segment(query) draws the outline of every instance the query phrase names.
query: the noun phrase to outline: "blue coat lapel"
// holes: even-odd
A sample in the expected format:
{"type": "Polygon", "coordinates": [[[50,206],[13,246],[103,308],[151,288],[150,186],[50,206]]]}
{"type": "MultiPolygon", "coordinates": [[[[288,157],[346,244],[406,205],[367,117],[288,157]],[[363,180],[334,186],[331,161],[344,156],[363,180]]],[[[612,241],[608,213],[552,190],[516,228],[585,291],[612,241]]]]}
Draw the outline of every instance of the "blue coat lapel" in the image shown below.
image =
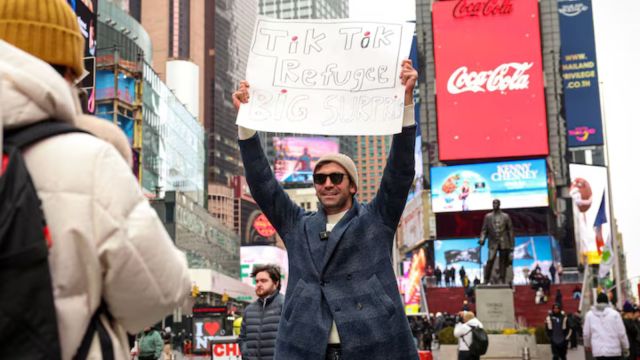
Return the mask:
{"type": "Polygon", "coordinates": [[[323,274],[326,267],[337,245],[341,239],[344,233],[347,229],[351,223],[351,220],[358,214],[359,210],[359,205],[355,198],[353,200],[353,205],[351,208],[342,218],[336,225],[331,232],[328,240],[326,249],[324,253],[324,259],[323,259],[320,273],[323,274]]]}
{"type": "Polygon", "coordinates": [[[318,210],[316,213],[309,217],[305,223],[305,231],[308,251],[313,263],[313,268],[315,272],[318,276],[322,267],[322,262],[324,254],[324,250],[326,247],[326,242],[320,240],[320,233],[326,230],[327,219],[323,210],[318,210]]]}

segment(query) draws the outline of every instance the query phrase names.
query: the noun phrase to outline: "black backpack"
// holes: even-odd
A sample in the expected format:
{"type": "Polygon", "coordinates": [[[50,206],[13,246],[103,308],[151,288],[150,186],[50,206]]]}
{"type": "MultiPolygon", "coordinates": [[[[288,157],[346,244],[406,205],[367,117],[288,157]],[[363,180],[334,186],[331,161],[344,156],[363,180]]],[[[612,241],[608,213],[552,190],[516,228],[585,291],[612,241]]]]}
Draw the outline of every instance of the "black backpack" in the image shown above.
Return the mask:
{"type": "Polygon", "coordinates": [[[489,343],[488,336],[485,330],[480,327],[476,327],[469,325],[471,328],[470,332],[472,335],[472,339],[471,344],[467,344],[463,337],[462,339],[465,343],[469,349],[471,355],[478,357],[487,353],[489,343]]]}
{"type": "MultiPolygon", "coordinates": [[[[54,121],[45,121],[36,123],[16,130],[4,131],[4,141],[0,163],[0,170],[6,166],[0,176],[0,358],[25,359],[60,359],[61,355],[51,277],[48,264],[48,249],[51,244],[39,197],[34,186],[21,153],[26,147],[46,138],[67,133],[83,131],[65,123],[54,121]]],[[[86,359],[94,334],[98,332],[104,359],[113,359],[113,350],[110,337],[99,320],[99,315],[106,311],[106,307],[102,304],[91,320],[86,333],[74,359],[86,359]]]]}

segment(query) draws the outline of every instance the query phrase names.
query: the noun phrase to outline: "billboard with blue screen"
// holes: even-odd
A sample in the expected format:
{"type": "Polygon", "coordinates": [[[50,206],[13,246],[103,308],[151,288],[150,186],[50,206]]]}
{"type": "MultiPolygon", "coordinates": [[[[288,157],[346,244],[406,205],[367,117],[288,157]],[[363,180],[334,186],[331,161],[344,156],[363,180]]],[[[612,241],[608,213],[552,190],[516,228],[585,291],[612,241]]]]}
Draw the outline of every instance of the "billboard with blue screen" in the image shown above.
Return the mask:
{"type": "MultiPolygon", "coordinates": [[[[442,270],[453,267],[456,271],[455,284],[461,285],[461,280],[458,275],[460,267],[464,267],[467,275],[472,283],[476,277],[482,281],[482,271],[488,256],[488,241],[481,249],[478,244],[479,238],[463,238],[465,239],[436,240],[434,245],[435,265],[442,270]]],[[[553,251],[553,238],[547,235],[541,236],[519,236],[515,238],[515,246],[513,254],[513,284],[525,284],[527,276],[536,266],[540,266],[543,274],[549,274],[548,270],[552,262],[560,260],[554,260],[553,251]]]]}
{"type": "Polygon", "coordinates": [[[503,162],[473,164],[431,168],[432,202],[433,212],[454,212],[492,209],[492,201],[498,198],[501,202],[501,207],[505,209],[512,208],[544,207],[549,205],[548,194],[546,163],[544,159],[534,159],[503,162]]]}

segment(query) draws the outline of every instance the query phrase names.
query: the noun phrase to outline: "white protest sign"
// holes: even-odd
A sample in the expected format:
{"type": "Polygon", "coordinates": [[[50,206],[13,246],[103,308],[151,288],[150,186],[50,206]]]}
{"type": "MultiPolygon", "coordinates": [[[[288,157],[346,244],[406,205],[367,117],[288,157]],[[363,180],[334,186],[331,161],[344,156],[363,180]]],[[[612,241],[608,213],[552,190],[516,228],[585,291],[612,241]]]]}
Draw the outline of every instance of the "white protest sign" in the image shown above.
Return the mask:
{"type": "Polygon", "coordinates": [[[404,87],[399,79],[402,60],[408,58],[415,25],[411,23],[343,20],[279,20],[267,18],[259,18],[256,24],[247,67],[247,79],[250,84],[250,102],[241,106],[236,124],[262,131],[333,135],[386,135],[400,132],[404,107],[404,87]]]}

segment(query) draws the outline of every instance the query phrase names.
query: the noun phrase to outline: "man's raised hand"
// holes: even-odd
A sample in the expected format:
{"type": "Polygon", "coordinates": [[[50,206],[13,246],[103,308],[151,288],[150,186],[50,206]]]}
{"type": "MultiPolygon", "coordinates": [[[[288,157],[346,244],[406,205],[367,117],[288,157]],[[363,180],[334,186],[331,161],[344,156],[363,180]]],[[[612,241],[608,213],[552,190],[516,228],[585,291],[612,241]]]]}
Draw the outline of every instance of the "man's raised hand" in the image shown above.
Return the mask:
{"type": "Polygon", "coordinates": [[[250,86],[247,80],[241,80],[239,87],[232,95],[232,100],[235,108],[239,111],[241,104],[246,104],[249,100],[249,88],[250,86]]]}
{"type": "Polygon", "coordinates": [[[417,81],[418,76],[418,72],[413,68],[411,59],[406,59],[402,61],[401,68],[400,76],[401,82],[405,87],[405,105],[413,104],[413,91],[417,81]]]}

